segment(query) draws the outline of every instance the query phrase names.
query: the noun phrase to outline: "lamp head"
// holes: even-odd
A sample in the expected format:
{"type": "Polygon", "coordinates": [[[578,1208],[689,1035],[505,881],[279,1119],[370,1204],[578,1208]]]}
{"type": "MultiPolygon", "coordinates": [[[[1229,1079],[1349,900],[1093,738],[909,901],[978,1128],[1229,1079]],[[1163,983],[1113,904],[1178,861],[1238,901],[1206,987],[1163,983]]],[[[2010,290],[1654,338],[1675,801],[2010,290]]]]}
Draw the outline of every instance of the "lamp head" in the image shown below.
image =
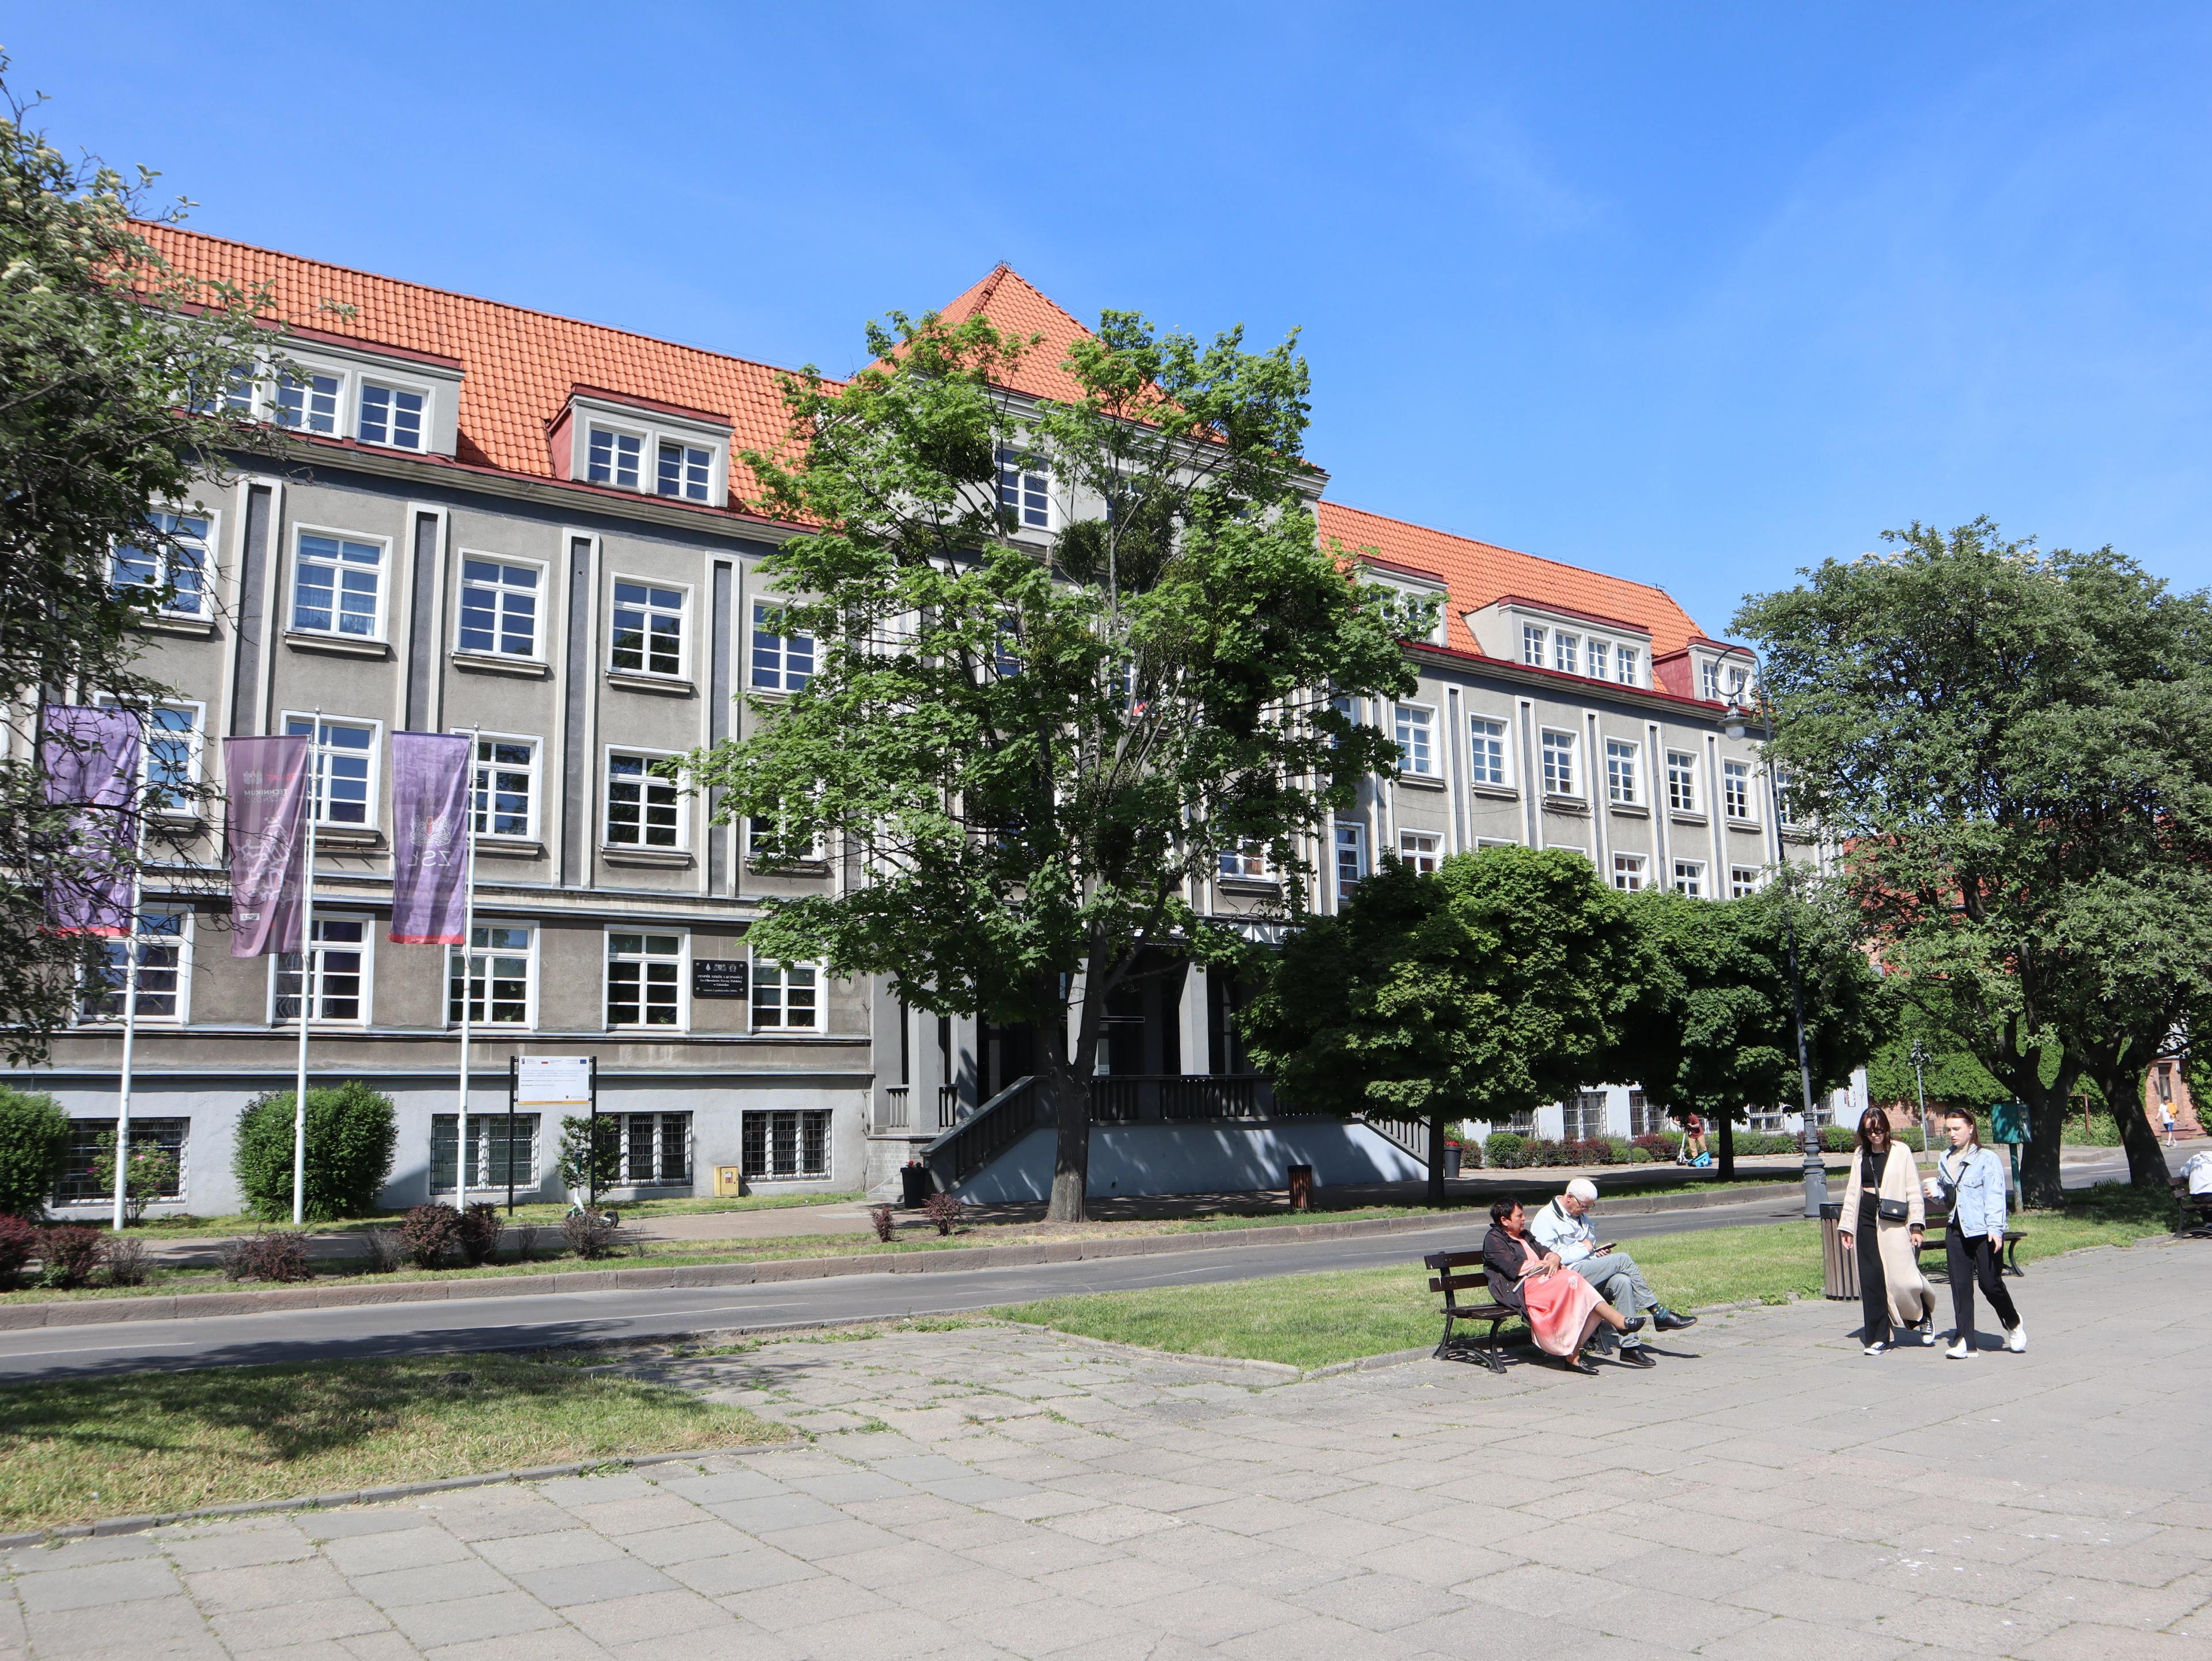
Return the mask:
{"type": "Polygon", "coordinates": [[[1733,740],[1741,740],[1746,737],[1747,731],[1747,710],[1740,703],[1732,698],[1728,703],[1723,717],[1723,728],[1725,734],[1733,740]]]}

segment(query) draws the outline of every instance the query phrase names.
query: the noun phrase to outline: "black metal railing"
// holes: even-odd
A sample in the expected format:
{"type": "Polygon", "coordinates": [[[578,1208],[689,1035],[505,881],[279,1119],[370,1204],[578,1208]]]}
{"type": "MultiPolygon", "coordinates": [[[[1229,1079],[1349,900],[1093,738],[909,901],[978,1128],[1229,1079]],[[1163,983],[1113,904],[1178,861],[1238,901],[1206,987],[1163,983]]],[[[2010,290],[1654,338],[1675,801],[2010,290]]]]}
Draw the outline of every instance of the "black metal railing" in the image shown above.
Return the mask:
{"type": "Polygon", "coordinates": [[[964,1181],[1044,1121],[1040,1095],[1033,1075],[1024,1075],[943,1132],[922,1150],[921,1156],[939,1188],[949,1189],[964,1181]]]}
{"type": "Polygon", "coordinates": [[[962,1103],[957,1085],[946,1084],[938,1086],[938,1110],[937,1126],[940,1130],[948,1129],[960,1121],[962,1103]]]}
{"type": "Polygon", "coordinates": [[[1267,1080],[1261,1075],[1126,1074],[1097,1076],[1090,1081],[1093,1122],[1106,1124],[1126,1124],[1147,1122],[1200,1123],[1252,1120],[1267,1116],[1273,1104],[1267,1080]]]}
{"type": "Polygon", "coordinates": [[[1359,1122],[1425,1165],[1429,1156],[1430,1122],[1425,1119],[1387,1117],[1370,1114],[1362,1116],[1359,1122]]]}

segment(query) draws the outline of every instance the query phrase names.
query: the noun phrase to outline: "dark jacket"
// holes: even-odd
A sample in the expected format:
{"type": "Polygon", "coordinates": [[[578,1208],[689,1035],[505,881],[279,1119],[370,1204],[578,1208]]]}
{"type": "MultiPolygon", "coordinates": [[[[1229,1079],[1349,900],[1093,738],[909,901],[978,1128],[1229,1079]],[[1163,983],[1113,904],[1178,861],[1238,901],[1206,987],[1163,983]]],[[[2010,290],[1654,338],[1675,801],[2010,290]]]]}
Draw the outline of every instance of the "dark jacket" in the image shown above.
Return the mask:
{"type": "Polygon", "coordinates": [[[1489,1275],[1488,1286],[1492,1297],[1501,1305],[1525,1317],[1525,1299],[1520,1284],[1524,1260],[1522,1241],[1510,1234],[1500,1225],[1493,1223],[1483,1240],[1482,1257],[1489,1275]]]}

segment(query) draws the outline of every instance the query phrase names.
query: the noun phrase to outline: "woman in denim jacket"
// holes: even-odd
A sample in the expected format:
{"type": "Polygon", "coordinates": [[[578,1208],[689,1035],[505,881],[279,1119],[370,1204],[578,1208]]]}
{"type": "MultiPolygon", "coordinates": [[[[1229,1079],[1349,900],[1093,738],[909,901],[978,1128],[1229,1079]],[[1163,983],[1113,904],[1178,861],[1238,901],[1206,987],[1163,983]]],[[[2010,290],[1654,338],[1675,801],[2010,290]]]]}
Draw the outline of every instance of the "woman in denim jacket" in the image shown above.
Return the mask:
{"type": "Polygon", "coordinates": [[[1954,1342],[1947,1352],[1948,1359],[1969,1359],[1974,1353],[1974,1287],[1977,1281],[2004,1328],[2007,1350],[2019,1354],[2026,1349],[2025,1325],[2001,1279],[2001,1253],[2007,1221],[2007,1175],[1999,1156],[1980,1146],[1977,1117],[1970,1111],[1955,1108],[1946,1110],[1945,1127],[1951,1146],[1939,1160],[1939,1177],[1924,1184],[1929,1197],[1948,1197],[1951,1209],[1947,1240],[1947,1260],[1954,1315],[1954,1342]]]}

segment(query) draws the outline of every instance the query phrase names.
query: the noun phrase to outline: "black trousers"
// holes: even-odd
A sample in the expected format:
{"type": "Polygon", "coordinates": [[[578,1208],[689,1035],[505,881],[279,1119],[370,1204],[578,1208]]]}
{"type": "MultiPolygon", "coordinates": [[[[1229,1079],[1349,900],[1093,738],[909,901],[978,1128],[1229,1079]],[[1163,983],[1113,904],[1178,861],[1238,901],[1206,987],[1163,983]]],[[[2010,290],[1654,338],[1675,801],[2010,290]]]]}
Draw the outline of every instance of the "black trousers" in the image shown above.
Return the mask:
{"type": "Polygon", "coordinates": [[[1965,1237],[1954,1227],[1947,1230],[1947,1262],[1953,1303],[1956,1335],[1971,1342],[1974,1331],[1974,1287],[1977,1281],[2003,1328],[2008,1329],[2020,1324],[2014,1303],[2001,1279],[2000,1248],[1984,1234],[1965,1237]]]}
{"type": "Polygon", "coordinates": [[[1875,1223],[1863,1220],[1856,1232],[1855,1247],[1858,1277],[1861,1287],[1864,1326],[1863,1342],[1889,1342],[1893,1335],[1891,1310],[1875,1223]]]}

